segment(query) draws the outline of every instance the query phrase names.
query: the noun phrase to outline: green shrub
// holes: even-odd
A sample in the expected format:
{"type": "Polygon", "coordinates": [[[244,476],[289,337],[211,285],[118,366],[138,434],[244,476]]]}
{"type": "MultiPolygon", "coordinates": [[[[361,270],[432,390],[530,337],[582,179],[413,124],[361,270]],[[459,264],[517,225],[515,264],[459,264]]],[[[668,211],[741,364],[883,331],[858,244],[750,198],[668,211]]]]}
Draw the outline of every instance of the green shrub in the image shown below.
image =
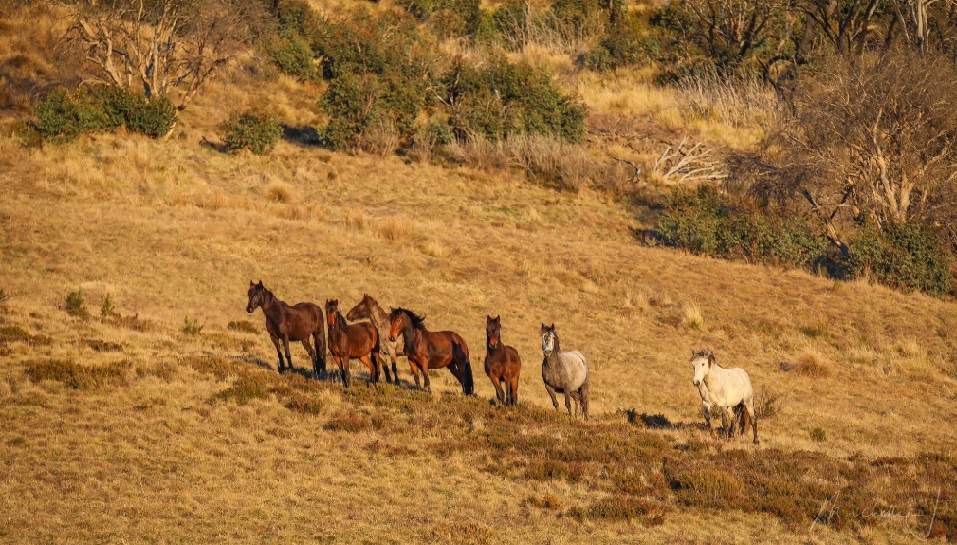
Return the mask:
{"type": "Polygon", "coordinates": [[[29,145],[39,145],[46,141],[61,143],[73,141],[83,132],[113,130],[124,124],[131,131],[143,133],[154,138],[166,135],[176,122],[176,108],[167,97],[155,97],[148,102],[143,94],[111,86],[96,86],[90,88],[82,87],[71,93],[63,89],[57,89],[36,105],[34,109],[38,122],[18,127],[17,134],[29,145]]]}
{"type": "Polygon", "coordinates": [[[184,318],[184,324],[182,328],[181,327],[181,332],[188,335],[197,335],[201,333],[205,326],[204,324],[201,325],[196,318],[187,317],[184,318]]]}
{"type": "Polygon", "coordinates": [[[100,313],[102,317],[106,318],[112,316],[115,312],[115,306],[109,294],[107,294],[104,299],[101,305],[100,313]]]}
{"type": "Polygon", "coordinates": [[[63,143],[73,141],[84,131],[104,129],[108,124],[107,116],[98,108],[63,89],[55,89],[47,97],[36,105],[34,112],[38,119],[35,127],[41,138],[56,143],[63,143]]]}
{"type": "Polygon", "coordinates": [[[804,219],[771,214],[747,205],[733,206],[711,185],[701,185],[697,189],[673,191],[666,208],[658,220],[656,230],[665,244],[686,249],[693,253],[728,258],[738,257],[757,262],[806,266],[826,256],[826,239],[804,219]]]}
{"type": "Polygon", "coordinates": [[[952,280],[949,268],[949,258],[942,245],[930,228],[916,221],[897,226],[891,224],[883,232],[869,226],[860,230],[849,242],[849,271],[855,276],[869,275],[880,283],[905,291],[916,290],[933,295],[942,295],[952,290],[952,280]]]}
{"type": "Polygon", "coordinates": [[[154,97],[149,102],[138,106],[131,112],[126,124],[128,129],[155,138],[164,136],[171,131],[176,121],[176,106],[166,97],[154,97]]]}
{"type": "Polygon", "coordinates": [[[233,114],[223,127],[224,139],[228,151],[238,151],[244,149],[248,149],[256,155],[268,155],[274,148],[282,136],[283,131],[276,115],[255,110],[250,110],[240,114],[233,114]]]}
{"type": "Polygon", "coordinates": [[[444,81],[448,95],[447,103],[458,105],[452,111],[451,123],[457,137],[462,138],[472,135],[480,135],[491,140],[500,140],[513,133],[526,133],[550,135],[570,142],[580,142],[584,135],[585,106],[576,98],[565,94],[553,83],[551,73],[523,62],[514,64],[499,55],[476,67],[460,62],[446,76],[444,81]]]}
{"type": "Polygon", "coordinates": [[[270,386],[267,380],[263,378],[262,373],[246,373],[239,376],[233,385],[221,391],[214,396],[212,400],[232,401],[239,405],[245,405],[255,399],[268,399],[270,395],[270,386]]]}
{"type": "Polygon", "coordinates": [[[311,47],[305,39],[297,35],[280,38],[276,46],[270,50],[270,57],[283,73],[295,76],[303,80],[310,80],[316,77],[318,71],[313,61],[314,59],[311,47]]]}
{"type": "Polygon", "coordinates": [[[299,37],[311,44],[322,32],[323,20],[307,2],[302,0],[283,0],[279,5],[279,11],[277,15],[279,35],[283,37],[299,37]]]}
{"type": "Polygon", "coordinates": [[[583,58],[583,63],[586,67],[599,71],[612,70],[623,67],[634,65],[645,59],[656,58],[658,51],[658,43],[654,38],[641,38],[641,31],[642,21],[629,13],[623,13],[607,26],[606,30],[596,46],[591,49],[583,58]]]}
{"type": "Polygon", "coordinates": [[[84,298],[81,290],[79,290],[68,293],[65,300],[64,309],[67,313],[76,316],[85,316],[88,314],[84,304],[84,298]]]}

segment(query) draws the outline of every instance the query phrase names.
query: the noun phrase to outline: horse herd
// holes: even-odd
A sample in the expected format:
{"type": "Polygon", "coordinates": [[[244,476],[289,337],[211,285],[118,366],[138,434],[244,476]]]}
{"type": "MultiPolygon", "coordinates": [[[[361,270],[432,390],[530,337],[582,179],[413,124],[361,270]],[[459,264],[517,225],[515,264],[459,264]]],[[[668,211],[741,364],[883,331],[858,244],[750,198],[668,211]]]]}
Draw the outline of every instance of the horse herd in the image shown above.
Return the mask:
{"type": "MultiPolygon", "coordinates": [[[[285,304],[260,282],[249,284],[247,313],[261,307],[266,318],[266,328],[277,351],[280,373],[293,368],[289,347],[289,342],[301,342],[312,360],[314,374],[321,379],[326,378],[326,348],[338,367],[344,387],[351,385],[349,366],[350,359],[359,359],[369,370],[369,384],[378,382],[381,368],[388,383],[398,384],[397,356],[407,356],[416,387],[431,392],[428,370],[448,368],[461,386],[465,395],[474,395],[474,385],[468,345],[459,333],[448,331],[433,332],[426,329],[424,317],[400,306],[387,312],[368,294],[343,317],[338,300],[326,300],[325,309],[311,303],[285,304]],[[397,338],[402,335],[404,345],[399,348],[397,338]],[[391,359],[391,372],[385,359],[391,359]]],[[[712,436],[711,409],[720,411],[723,429],[729,439],[738,427],[742,434],[749,424],[753,429],[754,443],[758,443],[756,418],[753,402],[753,390],[747,373],[742,369],[727,369],[719,366],[710,350],[692,352],[693,383],[699,392],[706,424],[712,436]]],[[[557,394],[563,394],[566,410],[572,415],[572,400],[575,404],[574,414],[588,419],[590,381],[588,364],[584,355],[578,351],[562,352],[555,326],[541,325],[542,379],[554,406],[558,408],[557,394]]],[[[521,358],[516,350],[502,342],[500,316],[487,316],[485,370],[495,389],[498,402],[504,405],[517,405],[521,358]]]]}

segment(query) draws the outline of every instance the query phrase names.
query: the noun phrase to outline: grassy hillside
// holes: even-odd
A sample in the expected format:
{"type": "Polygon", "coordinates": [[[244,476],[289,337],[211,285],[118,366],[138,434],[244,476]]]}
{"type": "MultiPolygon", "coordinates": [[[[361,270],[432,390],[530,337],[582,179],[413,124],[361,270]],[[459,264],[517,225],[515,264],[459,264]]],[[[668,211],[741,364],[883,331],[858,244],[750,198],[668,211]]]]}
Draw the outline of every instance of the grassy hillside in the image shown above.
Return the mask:
{"type": "MultiPolygon", "coordinates": [[[[0,141],[0,541],[12,543],[106,542],[569,543],[595,542],[898,543],[957,537],[957,435],[952,426],[957,398],[957,307],[952,300],[901,293],[860,281],[842,282],[797,272],[699,257],[638,244],[632,229],[645,227],[642,211],[589,188],[563,193],[528,182],[521,172],[412,162],[396,156],[350,155],[283,140],[271,156],[227,155],[218,150],[217,126],[232,110],[267,99],[289,125],[314,124],[316,88],[282,76],[264,81],[241,71],[198,97],[167,141],[120,133],[85,137],[73,144],[25,150],[7,130],[0,141]],[[292,374],[280,377],[260,312],[245,314],[248,280],[260,280],[286,302],[338,300],[348,309],[366,293],[425,314],[430,328],[458,330],[470,345],[478,397],[466,400],[448,371],[433,371],[433,396],[412,390],[409,369],[400,361],[401,387],[366,388],[360,364],[352,391],[292,374]],[[712,347],[720,363],[748,370],[766,415],[759,423],[762,442],[713,440],[704,429],[687,356],[700,347],[712,347]],[[555,323],[565,349],[581,350],[592,364],[592,422],[584,423],[553,413],[539,376],[539,323],[555,323]],[[523,358],[519,408],[493,408],[494,390],[482,371],[485,314],[502,314],[504,342],[516,347],[523,358]],[[67,293],[81,292],[86,314],[67,305],[67,293]],[[107,296],[114,309],[101,314],[107,296]]],[[[636,72],[607,76],[565,74],[564,85],[578,88],[591,109],[589,140],[628,144],[628,131],[686,131],[749,143],[755,129],[711,121],[687,126],[673,97],[636,72]],[[629,120],[630,128],[608,132],[611,114],[629,120]]],[[[301,346],[290,347],[299,368],[307,361],[301,346]]]]}

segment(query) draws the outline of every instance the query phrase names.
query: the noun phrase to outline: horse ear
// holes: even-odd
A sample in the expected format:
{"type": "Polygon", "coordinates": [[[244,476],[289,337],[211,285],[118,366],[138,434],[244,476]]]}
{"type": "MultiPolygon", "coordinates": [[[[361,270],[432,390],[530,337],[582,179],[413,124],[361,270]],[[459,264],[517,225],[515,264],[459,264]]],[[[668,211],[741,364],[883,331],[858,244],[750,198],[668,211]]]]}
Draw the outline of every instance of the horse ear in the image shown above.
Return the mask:
{"type": "Polygon", "coordinates": [[[255,285],[253,281],[251,279],[249,283],[250,287],[253,287],[255,285]]]}
{"type": "Polygon", "coordinates": [[[263,283],[261,279],[260,279],[258,283],[259,288],[260,287],[263,287],[263,283]]]}
{"type": "Polygon", "coordinates": [[[709,369],[715,362],[715,358],[713,354],[709,350],[708,359],[709,369]]]}
{"type": "Polygon", "coordinates": [[[556,324],[552,323],[549,329],[553,330],[555,329],[555,325],[556,324]]]}
{"type": "Polygon", "coordinates": [[[500,322],[500,314],[496,316],[495,320],[496,322],[500,322]]]}

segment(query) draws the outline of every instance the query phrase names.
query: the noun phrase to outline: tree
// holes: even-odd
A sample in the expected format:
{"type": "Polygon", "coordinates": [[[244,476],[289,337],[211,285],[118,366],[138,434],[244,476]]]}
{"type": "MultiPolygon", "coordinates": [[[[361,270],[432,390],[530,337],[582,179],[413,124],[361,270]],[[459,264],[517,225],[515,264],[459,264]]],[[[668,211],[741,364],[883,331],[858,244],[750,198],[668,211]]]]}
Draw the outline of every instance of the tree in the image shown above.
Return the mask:
{"type": "Polygon", "coordinates": [[[75,46],[95,68],[94,78],[97,82],[129,89],[140,85],[148,100],[178,92],[178,109],[184,109],[212,75],[224,69],[248,41],[251,29],[259,20],[263,7],[262,3],[239,0],[81,0],[71,4],[73,23],[66,32],[67,43],[75,46]]]}
{"type": "Polygon", "coordinates": [[[950,63],[905,52],[863,58],[857,63],[844,62],[812,83],[799,98],[797,115],[772,142],[774,168],[767,168],[753,188],[766,197],[805,202],[824,223],[833,242],[847,251],[839,235],[840,221],[868,222],[880,230],[902,226],[915,220],[937,227],[940,232],[953,233],[957,222],[954,212],[957,201],[957,113],[952,106],[957,100],[957,72],[950,63]]]}

